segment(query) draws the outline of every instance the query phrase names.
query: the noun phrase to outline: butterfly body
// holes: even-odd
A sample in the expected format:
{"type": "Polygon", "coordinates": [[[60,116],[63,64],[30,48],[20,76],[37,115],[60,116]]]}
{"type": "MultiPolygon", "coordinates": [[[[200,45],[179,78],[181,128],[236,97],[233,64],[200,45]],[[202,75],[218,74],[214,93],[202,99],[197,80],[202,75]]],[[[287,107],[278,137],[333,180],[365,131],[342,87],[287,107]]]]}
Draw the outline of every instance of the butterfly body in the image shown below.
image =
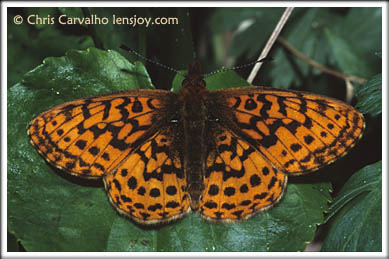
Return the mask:
{"type": "Polygon", "coordinates": [[[361,138],[364,127],[363,115],[350,106],[331,98],[308,93],[257,87],[245,87],[208,92],[197,63],[193,63],[178,93],[159,90],[134,90],[75,100],[52,108],[40,114],[31,122],[28,132],[32,144],[49,163],[71,174],[87,178],[102,178],[110,201],[118,212],[142,224],[153,224],[167,222],[183,217],[191,211],[198,211],[204,219],[219,221],[235,221],[247,218],[273,206],[281,199],[285,189],[288,175],[297,175],[314,171],[344,155],[361,138]]]}

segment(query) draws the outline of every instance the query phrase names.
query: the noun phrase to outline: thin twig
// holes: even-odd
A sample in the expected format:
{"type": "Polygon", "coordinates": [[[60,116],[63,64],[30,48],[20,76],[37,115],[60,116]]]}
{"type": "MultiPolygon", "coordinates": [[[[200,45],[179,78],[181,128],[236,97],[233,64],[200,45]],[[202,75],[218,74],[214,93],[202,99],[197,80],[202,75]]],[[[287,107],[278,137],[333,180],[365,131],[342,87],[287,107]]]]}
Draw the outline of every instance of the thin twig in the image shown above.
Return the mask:
{"type": "MultiPolygon", "coordinates": [[[[265,46],[257,60],[260,60],[266,57],[285,24],[294,8],[292,7],[288,7],[284,12],[279,21],[272,34],[268,40],[265,46]]],[[[250,85],[256,76],[262,64],[263,63],[259,62],[253,68],[247,80],[250,83],[250,85]]]]}
{"type": "Polygon", "coordinates": [[[345,74],[335,71],[324,66],[309,58],[296,49],[292,46],[285,40],[281,37],[279,37],[278,40],[283,46],[299,58],[306,62],[307,63],[326,73],[330,74],[334,76],[342,79],[356,82],[360,84],[364,84],[368,81],[366,79],[355,76],[345,74]]]}

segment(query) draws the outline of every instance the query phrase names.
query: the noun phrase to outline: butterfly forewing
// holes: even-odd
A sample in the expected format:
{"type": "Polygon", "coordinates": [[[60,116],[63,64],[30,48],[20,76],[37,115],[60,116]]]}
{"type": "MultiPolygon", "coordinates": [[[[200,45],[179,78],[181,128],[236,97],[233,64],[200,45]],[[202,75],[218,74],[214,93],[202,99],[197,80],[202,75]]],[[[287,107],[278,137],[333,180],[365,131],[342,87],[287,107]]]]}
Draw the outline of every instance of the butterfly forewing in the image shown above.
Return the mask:
{"type": "Polygon", "coordinates": [[[312,171],[332,162],[347,152],[362,135],[364,124],[363,115],[350,106],[337,100],[309,93],[252,87],[221,90],[218,94],[224,96],[227,105],[231,110],[232,114],[231,123],[238,133],[256,148],[267,161],[285,173],[300,174],[312,171]]]}
{"type": "Polygon", "coordinates": [[[55,166],[73,174],[91,178],[101,176],[117,167],[140,142],[156,127],[154,117],[160,115],[161,101],[169,93],[164,91],[141,90],[137,91],[130,91],[78,100],[65,103],[40,114],[31,122],[28,132],[32,143],[35,147],[46,160],[55,166]]]}

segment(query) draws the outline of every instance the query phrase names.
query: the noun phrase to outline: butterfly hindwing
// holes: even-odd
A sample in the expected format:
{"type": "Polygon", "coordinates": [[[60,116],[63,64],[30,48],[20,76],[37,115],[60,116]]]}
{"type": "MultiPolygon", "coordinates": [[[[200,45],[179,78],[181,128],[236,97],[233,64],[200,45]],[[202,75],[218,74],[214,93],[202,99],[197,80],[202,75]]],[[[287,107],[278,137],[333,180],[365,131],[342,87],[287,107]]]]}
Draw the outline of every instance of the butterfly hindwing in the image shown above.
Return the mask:
{"type": "Polygon", "coordinates": [[[177,152],[172,144],[172,134],[168,132],[159,132],[150,138],[137,149],[129,155],[121,165],[113,172],[104,176],[104,180],[107,193],[111,202],[119,212],[133,219],[137,222],[145,224],[150,224],[166,222],[182,217],[190,211],[190,198],[186,190],[187,184],[184,174],[183,166],[180,160],[177,152]]]}
{"type": "Polygon", "coordinates": [[[287,180],[287,176],[282,172],[273,167],[258,151],[242,139],[237,137],[230,130],[220,127],[214,137],[214,149],[210,150],[206,163],[205,187],[200,204],[200,213],[204,218],[212,220],[232,221],[247,218],[262,210],[266,209],[274,205],[282,196],[287,180]]]}

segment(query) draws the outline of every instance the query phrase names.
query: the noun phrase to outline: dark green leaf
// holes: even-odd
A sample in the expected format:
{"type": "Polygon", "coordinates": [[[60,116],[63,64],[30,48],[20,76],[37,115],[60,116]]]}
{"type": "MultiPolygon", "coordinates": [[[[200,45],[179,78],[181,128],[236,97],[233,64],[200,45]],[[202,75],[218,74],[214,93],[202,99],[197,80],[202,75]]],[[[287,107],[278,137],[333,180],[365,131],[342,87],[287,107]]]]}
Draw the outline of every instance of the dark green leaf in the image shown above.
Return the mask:
{"type": "Polygon", "coordinates": [[[348,180],[334,200],[330,208],[329,213],[326,219],[331,224],[329,232],[322,246],[322,251],[381,251],[382,235],[382,220],[381,216],[382,212],[382,162],[377,163],[367,166],[357,172],[348,180]]]}
{"type": "Polygon", "coordinates": [[[358,101],[357,106],[362,113],[370,114],[374,116],[378,115],[382,113],[382,76],[383,75],[379,74],[372,77],[363,87],[357,88],[356,94],[358,101]]]}
{"type": "Polygon", "coordinates": [[[329,29],[325,29],[324,31],[332,51],[332,56],[336,63],[337,67],[339,67],[343,73],[352,75],[357,76],[367,76],[372,73],[368,64],[363,61],[362,57],[356,50],[352,48],[350,44],[340,36],[335,33],[329,29]]]}
{"type": "Polygon", "coordinates": [[[352,50],[356,52],[358,56],[362,58],[359,62],[368,64],[369,68],[370,74],[365,73],[368,71],[360,71],[367,77],[374,75],[374,71],[380,68],[377,64],[376,60],[372,53],[382,49],[382,9],[375,7],[366,7],[364,8],[350,8],[346,16],[340,24],[334,28],[339,35],[342,35],[349,45],[351,46],[352,50]]]}

